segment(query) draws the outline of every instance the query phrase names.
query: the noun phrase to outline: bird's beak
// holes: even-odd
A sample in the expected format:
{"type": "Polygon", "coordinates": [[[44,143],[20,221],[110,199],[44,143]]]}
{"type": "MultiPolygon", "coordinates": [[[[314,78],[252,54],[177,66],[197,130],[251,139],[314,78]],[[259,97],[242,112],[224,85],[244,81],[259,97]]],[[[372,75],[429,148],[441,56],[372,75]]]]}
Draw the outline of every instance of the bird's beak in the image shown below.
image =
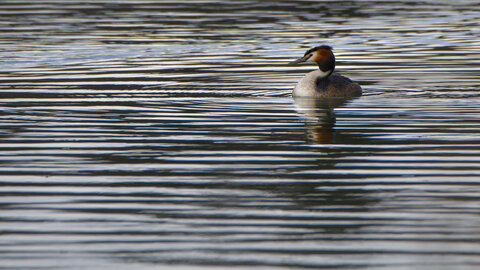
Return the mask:
{"type": "Polygon", "coordinates": [[[301,63],[307,61],[311,56],[311,54],[307,54],[309,55],[306,55],[298,59],[288,63],[289,65],[293,65],[301,63]]]}

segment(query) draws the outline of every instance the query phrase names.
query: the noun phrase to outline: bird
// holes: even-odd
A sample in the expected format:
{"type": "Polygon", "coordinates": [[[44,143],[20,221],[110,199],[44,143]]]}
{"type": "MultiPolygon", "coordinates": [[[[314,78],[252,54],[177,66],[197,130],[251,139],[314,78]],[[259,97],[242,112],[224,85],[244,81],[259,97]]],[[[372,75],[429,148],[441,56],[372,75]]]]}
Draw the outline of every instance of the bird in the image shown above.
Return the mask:
{"type": "Polygon", "coordinates": [[[291,65],[298,64],[304,62],[312,62],[318,64],[318,69],[308,73],[297,83],[292,93],[294,97],[326,98],[333,97],[337,97],[350,98],[357,97],[362,95],[362,89],[359,84],[344,76],[332,73],[335,69],[335,57],[332,51],[332,47],[327,45],[321,45],[307,50],[303,57],[289,63],[291,65]]]}

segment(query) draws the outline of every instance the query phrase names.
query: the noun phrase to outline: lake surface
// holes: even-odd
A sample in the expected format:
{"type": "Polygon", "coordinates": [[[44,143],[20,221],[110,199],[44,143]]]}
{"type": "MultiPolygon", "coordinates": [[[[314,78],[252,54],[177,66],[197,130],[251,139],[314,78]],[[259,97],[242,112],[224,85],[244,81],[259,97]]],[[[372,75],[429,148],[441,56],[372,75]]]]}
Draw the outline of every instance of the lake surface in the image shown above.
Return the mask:
{"type": "Polygon", "coordinates": [[[188,1],[112,1],[13,0],[0,2],[0,195],[0,269],[396,269],[480,269],[480,5],[477,1],[188,1]],[[293,99],[290,94],[296,82],[315,66],[287,66],[288,62],[301,56],[308,48],[322,44],[332,45],[337,58],[337,72],[356,80],[364,89],[363,97],[346,101],[293,99]]]}

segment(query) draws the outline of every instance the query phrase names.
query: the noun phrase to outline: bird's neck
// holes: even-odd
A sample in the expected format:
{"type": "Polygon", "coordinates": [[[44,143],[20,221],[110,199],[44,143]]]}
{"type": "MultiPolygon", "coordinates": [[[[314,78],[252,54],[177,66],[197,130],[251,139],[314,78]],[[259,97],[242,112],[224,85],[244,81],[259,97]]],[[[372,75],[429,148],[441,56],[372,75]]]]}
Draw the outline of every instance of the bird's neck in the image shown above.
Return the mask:
{"type": "Polygon", "coordinates": [[[317,79],[321,80],[324,79],[328,78],[328,76],[329,76],[333,73],[333,69],[327,70],[326,71],[322,70],[319,66],[319,70],[317,72],[317,79]]]}
{"type": "Polygon", "coordinates": [[[335,68],[335,59],[332,55],[332,57],[325,61],[317,62],[319,70],[320,77],[325,78],[326,78],[332,74],[335,68]]]}

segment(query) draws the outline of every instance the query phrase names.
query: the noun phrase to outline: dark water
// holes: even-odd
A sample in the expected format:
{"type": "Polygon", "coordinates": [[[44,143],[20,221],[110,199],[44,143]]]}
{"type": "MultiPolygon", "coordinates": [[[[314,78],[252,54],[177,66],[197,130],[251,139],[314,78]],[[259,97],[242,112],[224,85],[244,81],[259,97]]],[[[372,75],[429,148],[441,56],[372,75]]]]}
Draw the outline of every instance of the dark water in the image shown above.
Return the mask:
{"type": "Polygon", "coordinates": [[[480,269],[480,4],[476,1],[222,1],[190,1],[182,3],[163,1],[11,1],[0,1],[0,163],[1,202],[0,269],[414,269],[480,269]],[[304,73],[316,68],[308,65],[293,67],[286,65],[313,45],[332,44],[337,56],[337,71],[359,82],[365,90],[363,97],[347,101],[293,100],[289,92],[304,73]]]}

